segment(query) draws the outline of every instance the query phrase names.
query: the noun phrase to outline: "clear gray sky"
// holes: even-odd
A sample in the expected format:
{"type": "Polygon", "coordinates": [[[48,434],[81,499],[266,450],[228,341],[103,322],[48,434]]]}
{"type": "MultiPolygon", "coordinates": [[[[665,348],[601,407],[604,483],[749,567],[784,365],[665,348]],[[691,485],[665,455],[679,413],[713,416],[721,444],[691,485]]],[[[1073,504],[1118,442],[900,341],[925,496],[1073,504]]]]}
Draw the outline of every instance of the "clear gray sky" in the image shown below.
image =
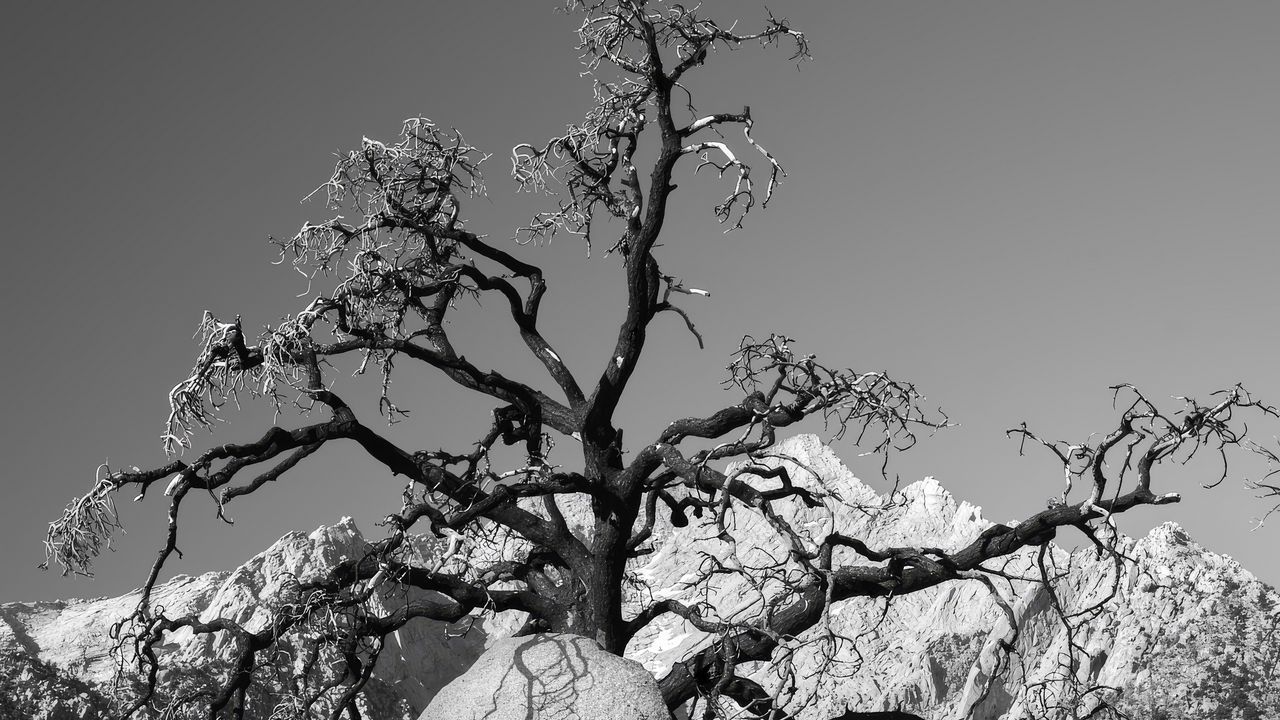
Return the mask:
{"type": "MultiPolygon", "coordinates": [[[[1025,420],[1044,435],[1077,440],[1113,425],[1109,384],[1135,382],[1156,398],[1207,393],[1238,381],[1280,404],[1275,322],[1280,229],[1280,4],[1265,2],[832,2],[773,0],[768,6],[810,34],[815,60],[797,69],[780,50],[722,54],[691,83],[703,111],[753,110],[759,137],[791,173],[769,211],[755,215],[743,231],[723,236],[709,212],[721,189],[708,178],[685,177],[661,255],[664,269],[713,294],[687,303],[708,343],[701,353],[675,317],[662,321],[625,413],[633,446],[676,417],[709,412],[735,400],[717,385],[741,334],[786,331],[828,364],[889,371],[914,382],[962,426],[927,440],[893,466],[905,481],[931,475],[999,521],[1035,512],[1059,489],[1060,472],[1044,454],[1021,458],[1002,430],[1025,420]]],[[[91,582],[37,572],[45,524],[91,484],[97,464],[154,466],[164,461],[159,441],[169,388],[185,374],[197,349],[190,336],[205,308],[257,328],[299,308],[305,285],[293,270],[273,265],[266,235],[291,235],[304,220],[328,218],[320,205],[297,202],[327,177],[336,151],[395,133],[402,118],[420,113],[457,128],[488,153],[489,199],[471,205],[472,228],[503,238],[535,206],[506,179],[508,149],[518,141],[544,139],[581,115],[591,98],[572,51],[574,21],[540,2],[298,3],[24,3],[10,9],[0,49],[3,82],[4,326],[0,601],[117,594],[139,585],[163,538],[161,497],[121,508],[128,531],[91,582]]],[[[284,533],[353,515],[365,530],[396,505],[401,486],[349,452],[325,452],[246,504],[229,508],[235,527],[215,521],[211,503],[190,499],[175,572],[233,568],[284,533]]],[[[520,251],[550,272],[548,333],[583,377],[595,377],[623,305],[614,259],[588,259],[571,239],[520,251]]],[[[1206,461],[1177,476],[1183,505],[1132,513],[1121,526],[1135,534],[1168,517],[1272,583],[1280,581],[1276,526],[1249,532],[1261,510],[1235,475],[1213,493],[1197,487],[1217,471],[1206,461]]],[[[457,446],[480,433],[487,409],[425,374],[404,375],[400,386],[414,417],[394,432],[417,447],[457,446]]],[[[455,328],[467,357],[522,373],[500,317],[467,310],[455,328]]],[[[256,411],[219,429],[218,441],[255,438],[270,418],[256,411]]],[[[717,2],[720,16],[755,22],[762,4],[717,2]]],[[[848,442],[836,448],[860,475],[873,480],[874,471],[848,442]]],[[[1258,423],[1259,439],[1272,442],[1277,427],[1258,423]]]]}

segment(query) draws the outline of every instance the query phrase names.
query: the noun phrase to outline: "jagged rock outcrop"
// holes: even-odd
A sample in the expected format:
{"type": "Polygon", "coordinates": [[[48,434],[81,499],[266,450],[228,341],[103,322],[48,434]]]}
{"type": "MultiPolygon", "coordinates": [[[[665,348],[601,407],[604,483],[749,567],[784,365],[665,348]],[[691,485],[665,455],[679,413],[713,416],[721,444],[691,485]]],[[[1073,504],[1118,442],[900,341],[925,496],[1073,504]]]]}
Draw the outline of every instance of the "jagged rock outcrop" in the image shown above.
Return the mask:
{"type": "MultiPolygon", "coordinates": [[[[100,717],[110,695],[130,692],[131,678],[115,689],[118,658],[112,655],[108,629],[135,609],[138,599],[136,592],[119,597],[0,605],[0,662],[0,679],[45,687],[58,699],[70,693],[60,688],[73,680],[80,684],[70,699],[57,701],[72,713],[89,707],[89,714],[53,714],[47,718],[100,717]]],[[[227,617],[256,632],[270,621],[269,611],[288,601],[292,587],[316,578],[342,559],[363,555],[370,547],[349,517],[334,525],[322,527],[309,534],[290,533],[234,571],[176,577],[154,589],[153,606],[162,606],[169,618],[196,613],[204,620],[227,617]]],[[[418,619],[389,637],[361,702],[377,719],[415,718],[439,688],[462,673],[484,649],[487,635],[478,627],[465,634],[442,624],[418,619]]],[[[228,637],[177,632],[159,649],[163,666],[160,683],[172,685],[194,682],[224,672],[232,649],[228,637]]],[[[272,681],[251,700],[254,716],[265,718],[271,713],[272,681]]],[[[382,593],[373,599],[373,609],[394,607],[403,599],[382,593]]],[[[411,551],[426,556],[434,552],[433,543],[421,538],[411,551]]],[[[25,718],[26,714],[0,715],[0,719],[25,718]]]]}
{"type": "Polygon", "coordinates": [[[547,633],[499,641],[479,658],[470,670],[444,687],[419,720],[446,718],[453,720],[525,720],[529,718],[576,718],[598,720],[668,720],[669,715],[653,676],[637,662],[605,652],[596,641],[578,635],[547,633]]]}
{"type": "MultiPolygon", "coordinates": [[[[830,613],[830,630],[851,639],[836,656],[840,663],[823,683],[798,690],[797,701],[810,706],[804,717],[830,718],[850,709],[922,711],[947,705],[978,655],[987,634],[1003,615],[982,586],[976,583],[953,584],[896,599],[887,606],[881,600],[854,600],[837,605],[830,613]]],[[[952,550],[969,543],[990,525],[975,505],[955,502],[934,478],[927,478],[885,498],[857,479],[815,436],[807,435],[786,440],[772,454],[792,459],[785,462],[795,482],[810,485],[813,475],[821,476],[830,493],[821,507],[811,508],[796,500],[782,511],[797,530],[816,540],[833,531],[864,539],[872,547],[921,544],[952,550]]],[[[731,510],[726,522],[738,542],[731,544],[718,539],[716,527],[696,524],[673,530],[660,544],[640,572],[658,597],[675,597],[687,602],[702,600],[727,620],[745,617],[757,611],[764,596],[733,575],[723,575],[706,595],[681,589],[700,565],[699,550],[723,559],[737,556],[737,566],[753,568],[787,555],[781,538],[755,513],[731,510]]],[[[668,617],[640,634],[631,648],[632,655],[656,673],[705,644],[706,636],[682,621],[668,617]]],[[[794,660],[800,677],[813,672],[820,662],[816,647],[800,647],[794,660]]],[[[766,687],[779,684],[764,673],[766,687]]],[[[851,551],[842,562],[858,562],[851,551]]]]}
{"type": "MultiPolygon", "coordinates": [[[[1070,612],[1110,598],[1099,615],[1068,637],[1048,592],[1035,583],[1012,581],[998,587],[1019,620],[1018,651],[988,689],[999,640],[1007,636],[1008,621],[987,588],[977,582],[955,582],[892,600],[855,600],[840,604],[830,613],[831,632],[852,640],[835,653],[838,662],[825,679],[799,689],[796,698],[809,701],[802,718],[832,718],[850,708],[866,711],[909,711],[933,720],[955,720],[973,706],[973,717],[985,720],[1060,717],[1068,672],[1094,686],[1109,686],[1123,691],[1116,702],[1142,718],[1280,718],[1280,594],[1227,557],[1207,552],[1174,523],[1165,523],[1141,539],[1119,538],[1121,551],[1135,561],[1120,572],[1110,558],[1097,558],[1092,548],[1070,553],[1050,546],[1045,563],[1062,578],[1055,584],[1059,601],[1070,612]],[[1074,670],[1064,665],[1069,639],[1086,652],[1074,670]]],[[[815,436],[805,435],[782,442],[774,450],[799,483],[809,473],[819,474],[832,492],[819,509],[795,501],[784,512],[796,528],[816,539],[833,530],[864,540],[869,546],[924,545],[953,550],[969,543],[991,524],[973,504],[958,502],[931,477],[883,497],[855,478],[815,436]]],[[[699,550],[749,567],[786,554],[781,540],[754,513],[732,512],[726,523],[737,537],[736,546],[718,539],[716,527],[694,525],[669,531],[640,572],[656,596],[703,601],[724,619],[746,616],[759,607],[760,594],[739,578],[725,574],[707,591],[692,592],[683,586],[699,563],[699,550]]],[[[668,617],[639,636],[627,652],[657,674],[707,642],[706,636],[682,621],[668,617]]],[[[1001,568],[1013,576],[1036,577],[1034,549],[1009,557],[1001,568]]],[[[798,677],[810,676],[822,660],[815,646],[798,648],[795,661],[798,677]]],[[[761,669],[756,678],[778,689],[779,680],[761,669]]],[[[860,562],[851,551],[841,561],[860,562]]]]}
{"type": "MultiPolygon", "coordinates": [[[[1135,562],[1121,569],[1087,549],[1072,553],[1050,547],[1044,560],[1058,574],[1057,597],[1064,608],[1081,608],[1111,597],[1096,618],[1084,618],[1069,638],[1050,595],[1035,584],[1014,580],[997,587],[1016,615],[1019,635],[1014,656],[996,652],[998,641],[1008,636],[1008,621],[988,589],[977,582],[956,582],[897,599],[842,602],[829,614],[830,631],[845,638],[825,678],[801,682],[795,698],[806,703],[801,719],[838,717],[846,711],[905,711],[933,720],[954,720],[971,708],[973,717],[988,720],[1055,716],[1069,676],[1122,691],[1116,702],[1137,717],[1159,720],[1280,718],[1280,595],[1229,558],[1206,551],[1171,522],[1138,539],[1120,538],[1120,548],[1135,562]],[[1075,668],[1062,664],[1070,642],[1084,651],[1075,668]]],[[[22,710],[10,715],[55,720],[98,717],[116,668],[105,629],[134,608],[136,594],[117,598],[0,605],[0,697],[22,710]]],[[[931,477],[882,496],[855,478],[815,436],[804,435],[779,443],[768,463],[785,462],[796,482],[813,488],[815,474],[830,491],[820,508],[794,503],[783,510],[794,526],[815,539],[835,530],[863,539],[873,548],[917,543],[955,550],[990,526],[978,507],[956,500],[931,477]]],[[[720,562],[748,567],[785,554],[775,533],[754,513],[732,510],[725,520],[737,543],[725,542],[705,519],[680,528],[660,524],[650,544],[654,552],[635,561],[640,585],[631,597],[635,607],[663,596],[705,602],[727,619],[749,616],[772,590],[766,577],[758,590],[729,573],[699,591],[687,586],[710,554],[720,562]]],[[[234,572],[175,578],[155,590],[170,615],[194,612],[232,617],[251,626],[267,621],[264,609],[280,601],[293,578],[304,582],[337,560],[363,552],[368,546],[349,519],[306,535],[293,532],[234,572]]],[[[518,626],[518,618],[479,623],[466,637],[453,637],[439,624],[416,620],[388,641],[365,699],[367,718],[417,718],[439,688],[462,673],[491,644],[518,626]]],[[[703,633],[668,616],[639,634],[627,653],[656,676],[709,641],[703,633]]],[[[180,682],[191,668],[217,668],[228,650],[218,638],[178,636],[165,646],[170,678],[180,682]]],[[[797,678],[816,670],[822,658],[815,643],[795,648],[797,678]]],[[[1009,557],[1002,568],[1012,576],[1034,576],[1034,549],[1009,557]]],[[[765,667],[754,668],[755,677],[772,689],[786,689],[765,667]]],[[[428,557],[435,549],[425,540],[417,551],[428,557]]],[[[860,561],[850,552],[842,562],[860,561]]]]}
{"type": "Polygon", "coordinates": [[[0,718],[7,720],[94,720],[106,716],[109,710],[108,702],[92,687],[83,681],[25,652],[17,651],[0,651],[0,718]]]}

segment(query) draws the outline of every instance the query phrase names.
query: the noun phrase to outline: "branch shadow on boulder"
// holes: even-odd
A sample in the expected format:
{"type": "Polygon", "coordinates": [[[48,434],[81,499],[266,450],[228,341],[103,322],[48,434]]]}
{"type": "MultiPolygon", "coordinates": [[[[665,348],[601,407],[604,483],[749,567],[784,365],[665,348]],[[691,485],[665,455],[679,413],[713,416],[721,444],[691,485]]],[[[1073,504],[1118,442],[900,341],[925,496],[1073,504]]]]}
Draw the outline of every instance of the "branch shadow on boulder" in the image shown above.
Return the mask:
{"type": "Polygon", "coordinates": [[[555,718],[559,720],[668,720],[670,716],[653,677],[639,663],[605,652],[594,640],[576,635],[554,633],[503,640],[486,652],[468,672],[442,689],[418,720],[535,720],[539,718],[555,718]]]}

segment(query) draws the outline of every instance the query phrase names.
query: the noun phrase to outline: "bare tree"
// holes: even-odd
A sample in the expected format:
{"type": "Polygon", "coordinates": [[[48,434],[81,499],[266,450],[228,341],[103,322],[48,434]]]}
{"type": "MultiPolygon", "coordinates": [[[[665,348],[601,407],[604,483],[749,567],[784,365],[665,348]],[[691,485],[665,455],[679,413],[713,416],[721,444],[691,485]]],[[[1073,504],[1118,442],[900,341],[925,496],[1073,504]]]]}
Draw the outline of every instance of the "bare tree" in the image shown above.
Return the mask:
{"type": "MultiPolygon", "coordinates": [[[[702,16],[698,7],[642,0],[569,0],[568,9],[578,13],[581,62],[596,79],[594,103],[584,119],[548,141],[515,146],[511,172],[525,190],[557,192],[558,203],[515,232],[518,243],[569,233],[596,247],[600,231],[624,278],[627,308],[608,359],[585,385],[540,330],[540,311],[548,283],[541,268],[475,230],[463,211],[483,190],[480,150],[424,118],[409,119],[395,142],[369,140],[340,159],[322,194],[334,215],[279,243],[281,256],[323,289],[293,316],[251,339],[239,321],[205,315],[198,332],[203,344],[190,375],[173,388],[163,444],[170,461],[153,469],[101,469],[95,487],[49,527],[46,560],[84,574],[119,524],[112,499],[121,491],[141,497],[163,481],[169,530],[132,617],[116,628],[121,646],[133,653],[146,682],[123,714],[203,708],[209,717],[244,717],[254,679],[287,634],[303,637],[303,670],[339,667],[319,680],[297,677],[291,713],[358,717],[356,698],[369,678],[384,637],[415,617],[454,621],[479,611],[517,610],[529,616],[524,632],[547,630],[584,634],[618,655],[644,627],[672,613],[715,637],[709,646],[672,667],[659,683],[669,708],[695,703],[713,716],[744,710],[761,717],[788,717],[798,701],[769,692],[739,669],[754,661],[785,662],[797,638],[822,625],[832,605],[854,597],[892,598],[953,581],[981,582],[1008,609],[993,581],[1002,572],[991,563],[1024,548],[1043,546],[1063,527],[1081,531],[1103,552],[1116,552],[1104,529],[1115,515],[1138,506],[1177,502],[1178,494],[1158,491],[1154,469],[1209,447],[1220,453],[1243,443],[1235,418],[1243,409],[1274,415],[1239,386],[1166,414],[1131,386],[1115,388],[1125,404],[1111,432],[1076,444],[1046,442],[1024,426],[1011,433],[1049,450],[1063,467],[1066,485],[1057,501],[1014,526],[996,525],[965,548],[869,547],[862,539],[835,534],[814,539],[790,525],[782,503],[817,504],[826,490],[821,477],[795,477],[767,459],[777,431],[812,418],[885,458],[948,421],[923,407],[915,387],[883,374],[827,367],[779,334],[744,339],[728,366],[731,405],[672,421],[660,434],[625,446],[614,416],[641,360],[650,326],[662,312],[677,314],[702,344],[692,319],[676,300],[705,292],[686,286],[654,257],[678,172],[708,171],[730,187],[715,213],[731,230],[769,201],[785,172],[757,137],[751,110],[697,114],[687,81],[719,52],[750,44],[787,45],[795,62],[809,57],[805,35],[774,15],[750,33],[702,16]],[[187,498],[208,495],[217,511],[289,473],[318,448],[348,440],[392,476],[407,478],[403,506],[387,518],[389,533],[369,554],[335,566],[326,580],[301,586],[269,627],[253,631],[226,620],[166,616],[151,593],[177,546],[180,512],[187,498]],[[742,573],[758,586],[774,583],[760,612],[745,620],[724,621],[709,608],[665,599],[629,611],[624,591],[657,523],[707,522],[731,540],[730,510],[759,514],[789,549],[773,568],[710,567],[702,574],[742,573]],[[387,420],[403,416],[391,396],[392,379],[418,368],[492,401],[492,423],[471,447],[455,452],[399,446],[352,409],[333,380],[332,367],[345,359],[382,374],[380,409],[387,420]],[[487,369],[455,350],[446,320],[460,298],[495,300],[551,383],[545,389],[487,369]],[[158,649],[168,635],[180,629],[235,638],[235,665],[212,689],[157,689],[158,649]],[[244,394],[303,409],[300,425],[269,427],[257,441],[190,451],[193,429],[211,427],[222,406],[244,394]],[[403,584],[432,593],[387,615],[367,611],[365,601],[383,584],[403,584]],[[403,553],[409,533],[423,530],[443,539],[441,555],[424,565],[403,553]],[[586,532],[575,532],[565,516],[568,504],[589,509],[586,532]],[[571,461],[551,454],[556,444],[573,449],[571,461]],[[463,547],[499,548],[486,555],[463,547]]],[[[1043,582],[1053,582],[1041,553],[1043,582]]],[[[1068,626],[1079,616],[1061,611],[1068,626]]]]}

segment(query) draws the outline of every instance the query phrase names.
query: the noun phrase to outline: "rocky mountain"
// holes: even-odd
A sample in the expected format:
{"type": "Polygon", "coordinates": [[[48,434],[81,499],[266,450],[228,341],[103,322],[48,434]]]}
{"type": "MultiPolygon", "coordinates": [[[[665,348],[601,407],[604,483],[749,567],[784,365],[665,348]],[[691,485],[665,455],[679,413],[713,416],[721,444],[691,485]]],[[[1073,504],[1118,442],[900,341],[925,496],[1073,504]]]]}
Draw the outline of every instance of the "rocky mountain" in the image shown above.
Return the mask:
{"type": "MultiPolygon", "coordinates": [[[[127,697],[134,689],[127,673],[123,682],[117,675],[120,659],[107,630],[137,606],[137,592],[114,598],[0,604],[0,720],[64,720],[105,717],[110,697],[127,697]]],[[[349,517],[334,525],[321,527],[309,534],[290,533],[234,571],[176,577],[154,589],[152,602],[172,617],[198,613],[203,621],[226,616],[255,632],[270,622],[270,611],[288,600],[291,587],[318,578],[324,570],[348,557],[362,556],[370,547],[349,517]]],[[[415,717],[440,687],[463,672],[485,647],[487,635],[479,626],[466,633],[442,624],[419,619],[390,637],[378,660],[377,671],[361,699],[369,718],[385,720],[415,717]]],[[[226,635],[194,635],[186,631],[174,634],[160,650],[163,669],[159,684],[174,687],[189,687],[226,668],[232,648],[226,635]]],[[[267,678],[267,691],[250,700],[268,716],[274,704],[268,688],[288,681],[267,678]]],[[[390,608],[405,599],[386,590],[371,601],[374,610],[390,608]]],[[[415,551],[427,557],[434,552],[434,544],[422,539],[415,551]]]]}
{"type": "MultiPolygon", "coordinates": [[[[1008,620],[988,588],[977,582],[955,582],[892,600],[854,600],[836,606],[828,619],[835,646],[820,641],[821,628],[798,639],[792,662],[799,685],[795,700],[808,708],[800,717],[832,718],[849,708],[864,711],[908,711],[931,720],[953,720],[970,711],[977,720],[1061,717],[1083,716],[1106,698],[1136,718],[1280,718],[1280,594],[1229,558],[1206,551],[1174,523],[1165,523],[1138,540],[1119,536],[1118,547],[1132,561],[1121,566],[1088,548],[1071,553],[1049,546],[1042,561],[1054,580],[1052,594],[1040,584],[1016,579],[1040,577],[1035,549],[1012,555],[1000,569],[1011,578],[995,587],[1015,614],[1019,635],[1012,657],[996,650],[1009,635],[1008,620]],[[1070,617],[1073,631],[1066,630],[1058,611],[1070,617]],[[826,674],[814,679],[826,659],[826,674]]],[[[969,543],[991,524],[976,506],[956,500],[931,477],[881,497],[858,479],[813,435],[784,440],[765,464],[784,463],[798,483],[808,474],[821,476],[832,495],[817,509],[795,502],[786,512],[794,526],[816,539],[834,530],[863,540],[873,548],[912,544],[955,550],[969,543]]],[[[732,513],[726,522],[738,539],[735,547],[717,538],[717,528],[695,524],[670,532],[640,571],[655,596],[703,602],[726,619],[751,615],[767,592],[737,579],[694,592],[681,586],[706,551],[722,559],[736,555],[740,567],[761,566],[786,555],[782,541],[755,513],[732,513]]],[[[683,621],[656,625],[635,640],[628,653],[658,674],[707,640],[683,621]]],[[[755,677],[773,690],[786,690],[787,680],[761,668],[755,677]]],[[[851,551],[839,561],[859,562],[851,551]]]]}
{"type": "MultiPolygon", "coordinates": [[[[1026,551],[1010,557],[994,590],[1014,614],[1018,632],[1013,655],[999,651],[1000,642],[1012,636],[1008,618],[990,589],[979,582],[953,583],[890,601],[852,601],[836,606],[824,625],[790,644],[789,675],[760,666],[753,675],[770,688],[791,696],[805,718],[832,718],[849,709],[909,711],[931,720],[952,720],[969,712],[979,720],[1055,717],[1087,712],[1105,698],[1137,719],[1280,718],[1280,595],[1229,558],[1205,550],[1170,522],[1137,539],[1116,540],[1130,562],[1119,565],[1089,549],[1026,551]],[[1038,578],[1041,568],[1055,579],[1052,592],[1024,578],[1038,578]]],[[[123,692],[106,628],[134,608],[136,594],[114,598],[0,605],[0,718],[55,720],[103,717],[113,692],[123,692]]],[[[778,444],[767,463],[784,463],[798,484],[820,476],[829,492],[817,509],[798,503],[785,510],[793,525],[814,538],[835,530],[863,539],[872,547],[923,543],[949,550],[967,544],[990,525],[977,506],[957,501],[931,477],[882,496],[855,478],[816,437],[804,434],[778,444]]],[[[737,542],[727,542],[708,520],[656,531],[650,553],[637,562],[636,604],[667,596],[705,604],[725,619],[748,617],[779,590],[779,575],[719,574],[713,584],[691,582],[709,554],[725,565],[744,568],[768,567],[767,558],[785,557],[780,540],[756,514],[731,511],[725,521],[737,542]]],[[[267,622],[269,608],[284,601],[294,580],[305,582],[328,565],[369,547],[353,523],[348,518],[307,535],[291,533],[235,571],[175,578],[155,591],[171,616],[187,612],[232,617],[252,628],[267,622]]],[[[509,619],[477,623],[464,635],[437,623],[415,621],[389,640],[364,698],[367,718],[416,718],[435,693],[513,626],[509,619]]],[[[627,653],[657,675],[709,639],[681,621],[666,619],[639,635],[627,653]]],[[[189,683],[228,656],[224,639],[179,635],[165,646],[166,683],[189,683]]],[[[382,594],[373,601],[387,607],[403,599],[382,594]]],[[[417,551],[427,558],[435,549],[424,539],[417,551]]]]}

